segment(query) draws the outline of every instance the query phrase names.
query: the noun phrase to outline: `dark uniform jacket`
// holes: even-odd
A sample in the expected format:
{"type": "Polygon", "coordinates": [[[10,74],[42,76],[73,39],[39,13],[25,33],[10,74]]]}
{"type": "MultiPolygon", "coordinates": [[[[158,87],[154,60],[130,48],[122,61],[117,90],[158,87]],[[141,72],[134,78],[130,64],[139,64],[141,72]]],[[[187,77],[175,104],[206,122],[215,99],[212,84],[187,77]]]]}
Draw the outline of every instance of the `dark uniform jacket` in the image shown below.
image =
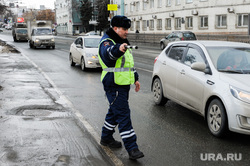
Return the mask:
{"type": "MultiPolygon", "coordinates": [[[[116,60],[121,57],[124,53],[119,50],[120,45],[124,43],[127,43],[129,46],[129,42],[127,39],[123,39],[111,28],[109,29],[108,29],[105,35],[101,38],[102,43],[100,43],[99,54],[102,60],[107,67],[115,67],[116,60]],[[114,43],[110,40],[106,38],[109,38],[113,40],[116,44],[114,46],[114,43]]],[[[105,76],[103,80],[104,89],[108,89],[116,87],[121,85],[118,85],[114,83],[114,73],[110,72],[108,72],[105,76]]],[[[135,80],[136,82],[139,78],[138,74],[139,73],[135,72],[135,80]]],[[[125,88],[130,88],[130,85],[122,85],[125,88]]]]}

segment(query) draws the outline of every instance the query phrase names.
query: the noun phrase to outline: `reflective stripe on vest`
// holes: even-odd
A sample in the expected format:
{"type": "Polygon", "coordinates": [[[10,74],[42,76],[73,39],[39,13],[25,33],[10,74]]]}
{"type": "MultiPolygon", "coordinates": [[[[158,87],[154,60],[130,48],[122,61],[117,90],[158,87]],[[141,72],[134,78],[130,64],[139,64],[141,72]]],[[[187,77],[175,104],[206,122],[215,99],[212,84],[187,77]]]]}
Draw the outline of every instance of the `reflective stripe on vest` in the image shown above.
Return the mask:
{"type": "MultiPolygon", "coordinates": [[[[135,81],[134,74],[135,69],[133,68],[134,66],[134,62],[133,57],[131,53],[131,51],[127,50],[124,54],[124,55],[117,59],[116,62],[115,67],[111,67],[109,68],[105,65],[100,56],[98,50],[98,55],[99,61],[102,67],[103,71],[102,70],[101,81],[102,81],[105,76],[108,72],[113,72],[114,74],[114,82],[119,85],[127,85],[134,84],[135,81]]],[[[112,41],[115,45],[116,44],[112,39],[108,38],[106,38],[100,42],[99,47],[100,49],[100,45],[103,41],[108,40],[112,41]]]]}
{"type": "Polygon", "coordinates": [[[103,69],[103,71],[112,72],[117,72],[130,71],[135,71],[135,68],[107,68],[103,69]]]}

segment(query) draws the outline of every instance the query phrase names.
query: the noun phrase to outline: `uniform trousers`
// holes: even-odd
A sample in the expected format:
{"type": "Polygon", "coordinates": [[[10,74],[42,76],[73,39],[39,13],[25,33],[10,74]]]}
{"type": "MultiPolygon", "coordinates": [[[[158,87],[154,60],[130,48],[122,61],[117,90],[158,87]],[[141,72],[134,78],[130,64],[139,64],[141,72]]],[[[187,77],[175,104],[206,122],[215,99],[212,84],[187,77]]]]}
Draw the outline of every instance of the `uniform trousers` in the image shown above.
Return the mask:
{"type": "Polygon", "coordinates": [[[128,152],[135,148],[139,148],[136,142],[137,138],[133,128],[130,116],[130,112],[129,103],[128,104],[130,86],[116,86],[118,87],[106,88],[104,87],[108,101],[109,101],[109,109],[105,119],[104,125],[102,129],[102,134],[101,139],[105,141],[109,141],[114,140],[113,135],[113,134],[115,132],[115,128],[118,124],[118,129],[121,137],[123,141],[125,147],[128,152]]]}

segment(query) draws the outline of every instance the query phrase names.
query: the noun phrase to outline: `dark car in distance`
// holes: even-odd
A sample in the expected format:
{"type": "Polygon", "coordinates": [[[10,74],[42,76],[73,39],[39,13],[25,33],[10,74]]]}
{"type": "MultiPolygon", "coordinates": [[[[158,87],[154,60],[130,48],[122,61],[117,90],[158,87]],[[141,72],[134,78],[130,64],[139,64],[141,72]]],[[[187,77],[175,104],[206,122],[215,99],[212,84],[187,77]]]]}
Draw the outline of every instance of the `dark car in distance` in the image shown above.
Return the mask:
{"type": "Polygon", "coordinates": [[[169,43],[175,41],[193,40],[197,40],[196,37],[196,36],[193,32],[189,31],[175,31],[171,33],[164,38],[160,40],[160,48],[163,50],[168,44],[169,43]]]}

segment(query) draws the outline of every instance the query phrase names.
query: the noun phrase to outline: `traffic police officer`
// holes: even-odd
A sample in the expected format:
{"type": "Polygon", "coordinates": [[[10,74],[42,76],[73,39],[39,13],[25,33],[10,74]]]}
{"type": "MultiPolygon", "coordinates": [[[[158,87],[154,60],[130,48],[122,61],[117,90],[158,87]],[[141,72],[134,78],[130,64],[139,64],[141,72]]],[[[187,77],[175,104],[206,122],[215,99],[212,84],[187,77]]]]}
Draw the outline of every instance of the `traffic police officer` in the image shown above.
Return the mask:
{"type": "Polygon", "coordinates": [[[131,49],[125,47],[130,44],[127,38],[128,30],[131,25],[131,20],[124,16],[114,16],[111,21],[111,27],[107,31],[100,41],[98,57],[103,70],[102,72],[101,79],[107,98],[109,102],[109,109],[105,119],[104,125],[102,129],[101,141],[101,145],[108,146],[112,148],[121,148],[121,142],[117,141],[113,138],[114,129],[118,125],[119,132],[122,139],[125,147],[129,154],[129,158],[134,160],[145,156],[138,148],[136,141],[137,137],[132,126],[130,115],[130,110],[128,102],[130,86],[131,84],[135,84],[135,91],[138,92],[140,88],[140,84],[138,80],[138,73],[135,71],[133,57],[131,53],[131,49]]]}

